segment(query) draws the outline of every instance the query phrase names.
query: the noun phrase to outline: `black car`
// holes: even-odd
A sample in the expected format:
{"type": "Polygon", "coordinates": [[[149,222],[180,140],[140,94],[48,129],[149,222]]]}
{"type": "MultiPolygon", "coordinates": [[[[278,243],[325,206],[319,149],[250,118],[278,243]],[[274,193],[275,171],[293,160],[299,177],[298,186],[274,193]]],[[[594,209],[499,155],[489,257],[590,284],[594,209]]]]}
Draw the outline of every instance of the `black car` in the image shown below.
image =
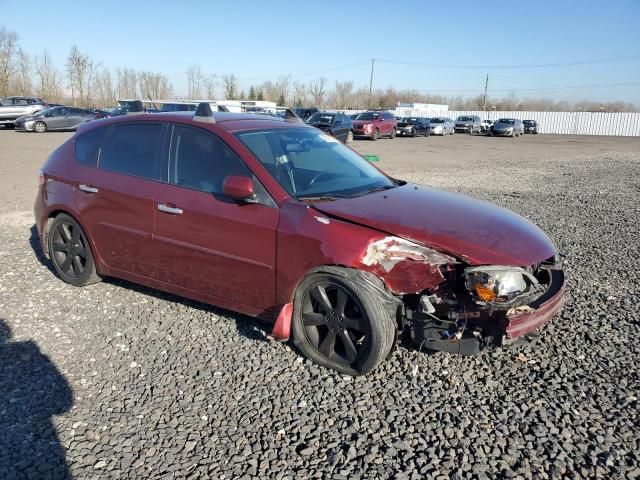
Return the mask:
{"type": "Polygon", "coordinates": [[[293,110],[301,119],[305,121],[311,117],[311,116],[317,112],[319,112],[319,109],[315,107],[299,107],[297,108],[293,108],[293,110]]]}
{"type": "Polygon", "coordinates": [[[533,120],[523,120],[524,128],[524,133],[527,134],[525,133],[537,134],[539,125],[538,125],[537,121],[533,120]]]}
{"type": "Polygon", "coordinates": [[[404,117],[399,119],[396,128],[397,136],[408,136],[415,137],[419,135],[430,136],[430,127],[428,118],[420,117],[404,117]]]}
{"type": "Polygon", "coordinates": [[[344,143],[349,143],[353,138],[353,127],[351,118],[347,115],[329,112],[316,112],[306,120],[306,123],[320,129],[344,143]]]}

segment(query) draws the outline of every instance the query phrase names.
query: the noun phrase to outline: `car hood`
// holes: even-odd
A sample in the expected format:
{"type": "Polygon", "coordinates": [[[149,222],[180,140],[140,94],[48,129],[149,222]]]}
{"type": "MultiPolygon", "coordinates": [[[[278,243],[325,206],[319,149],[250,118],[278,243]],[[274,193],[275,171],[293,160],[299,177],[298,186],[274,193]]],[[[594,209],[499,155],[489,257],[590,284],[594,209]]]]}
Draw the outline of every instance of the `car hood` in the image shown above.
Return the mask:
{"type": "Polygon", "coordinates": [[[355,127],[361,127],[367,124],[373,124],[377,121],[373,120],[354,120],[352,123],[354,128],[355,127]]]}
{"type": "Polygon", "coordinates": [[[414,124],[405,122],[399,122],[398,124],[397,122],[397,127],[403,128],[406,127],[413,127],[417,125],[418,124],[414,124]]]}
{"type": "Polygon", "coordinates": [[[495,264],[502,265],[529,266],[555,256],[556,249],[553,243],[542,230],[524,218],[506,209],[463,195],[421,185],[406,184],[395,188],[358,197],[314,204],[315,208],[329,215],[369,227],[446,252],[472,265],[495,264]]]}
{"type": "Polygon", "coordinates": [[[493,125],[494,127],[504,129],[514,127],[515,125],[508,123],[494,123],[493,125]]]}
{"type": "Polygon", "coordinates": [[[25,115],[20,117],[19,117],[15,120],[18,121],[30,121],[40,117],[39,115],[25,115]]]}

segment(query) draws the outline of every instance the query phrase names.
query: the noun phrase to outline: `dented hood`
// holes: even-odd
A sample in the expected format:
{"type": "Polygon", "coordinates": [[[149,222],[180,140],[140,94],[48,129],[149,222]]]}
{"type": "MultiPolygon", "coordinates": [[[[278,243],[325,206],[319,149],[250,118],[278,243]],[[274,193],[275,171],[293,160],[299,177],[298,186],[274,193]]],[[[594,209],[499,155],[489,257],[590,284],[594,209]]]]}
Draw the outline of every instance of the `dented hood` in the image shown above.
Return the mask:
{"type": "Polygon", "coordinates": [[[551,258],[556,252],[554,244],[542,230],[524,218],[506,209],[467,196],[420,185],[407,184],[395,188],[358,197],[314,204],[315,208],[328,214],[426,245],[451,254],[473,265],[492,264],[526,266],[551,258]]]}

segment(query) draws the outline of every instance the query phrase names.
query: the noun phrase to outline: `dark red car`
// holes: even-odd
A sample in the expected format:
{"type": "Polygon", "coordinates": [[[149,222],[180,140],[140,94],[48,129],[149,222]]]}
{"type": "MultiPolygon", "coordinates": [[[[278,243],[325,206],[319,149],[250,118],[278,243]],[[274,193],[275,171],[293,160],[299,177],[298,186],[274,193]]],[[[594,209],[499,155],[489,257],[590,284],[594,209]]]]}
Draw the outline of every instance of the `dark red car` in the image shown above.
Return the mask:
{"type": "Polygon", "coordinates": [[[283,340],[291,337],[301,352],[317,363],[351,375],[366,373],[387,357],[404,330],[423,348],[470,354],[486,347],[510,342],[548,322],[563,302],[564,278],[553,243],[539,228],[512,212],[469,197],[391,178],[334,138],[293,118],[284,120],[263,116],[211,112],[206,104],[194,115],[146,114],[98,120],[82,126],[74,136],[54,151],[43,167],[34,211],[43,249],[61,278],[77,287],[98,281],[102,276],[114,276],[274,322],[272,335],[283,340]]]}
{"type": "Polygon", "coordinates": [[[353,133],[354,137],[367,137],[374,141],[383,136],[387,136],[394,139],[396,135],[397,119],[392,113],[385,111],[369,111],[359,114],[353,122],[353,133]]]}

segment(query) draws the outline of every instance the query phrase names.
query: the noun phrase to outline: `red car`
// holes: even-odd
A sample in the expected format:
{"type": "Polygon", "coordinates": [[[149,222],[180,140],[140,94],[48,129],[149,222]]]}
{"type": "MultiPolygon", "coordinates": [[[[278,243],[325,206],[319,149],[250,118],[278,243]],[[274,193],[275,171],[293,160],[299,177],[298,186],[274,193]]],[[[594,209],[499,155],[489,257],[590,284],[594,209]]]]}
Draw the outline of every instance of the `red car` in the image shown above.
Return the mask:
{"type": "Polygon", "coordinates": [[[383,136],[387,136],[392,139],[396,136],[397,119],[392,113],[384,111],[369,111],[359,114],[353,122],[353,131],[354,137],[367,137],[374,141],[383,136]]]}
{"type": "Polygon", "coordinates": [[[34,213],[43,248],[61,279],[79,287],[110,275],[275,322],[272,335],[282,340],[290,337],[305,356],[320,364],[350,375],[366,374],[387,357],[404,330],[423,348],[469,354],[511,341],[540,327],[554,315],[563,300],[564,278],[554,245],[540,229],[512,212],[469,197],[388,177],[344,144],[297,119],[212,112],[206,103],[194,114],[143,114],[99,120],[81,126],[76,134],[51,154],[42,169],[34,213]]]}

